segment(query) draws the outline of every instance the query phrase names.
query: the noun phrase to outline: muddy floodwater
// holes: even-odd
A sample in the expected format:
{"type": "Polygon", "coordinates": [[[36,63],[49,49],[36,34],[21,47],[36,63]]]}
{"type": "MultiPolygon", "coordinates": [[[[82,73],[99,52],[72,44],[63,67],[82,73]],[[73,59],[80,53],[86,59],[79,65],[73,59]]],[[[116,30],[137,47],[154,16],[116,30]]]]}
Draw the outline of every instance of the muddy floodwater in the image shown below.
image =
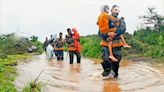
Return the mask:
{"type": "Polygon", "coordinates": [[[128,61],[122,61],[119,73],[119,79],[114,79],[110,74],[110,78],[104,81],[101,75],[102,71],[102,68],[100,64],[96,64],[97,60],[86,59],[82,58],[81,64],[77,64],[74,62],[76,64],[70,65],[69,62],[65,59],[64,61],[58,62],[54,60],[55,61],[47,61],[46,58],[45,54],[41,54],[43,55],[34,56],[31,60],[30,62],[20,62],[16,68],[17,68],[18,76],[15,80],[15,86],[18,92],[20,92],[24,86],[25,86],[30,82],[35,80],[40,72],[44,70],[42,74],[40,76],[38,80],[38,82],[42,82],[43,86],[41,91],[44,92],[164,92],[164,77],[163,73],[160,72],[158,68],[151,67],[150,65],[141,61],[134,61],[136,62],[128,61]]]}

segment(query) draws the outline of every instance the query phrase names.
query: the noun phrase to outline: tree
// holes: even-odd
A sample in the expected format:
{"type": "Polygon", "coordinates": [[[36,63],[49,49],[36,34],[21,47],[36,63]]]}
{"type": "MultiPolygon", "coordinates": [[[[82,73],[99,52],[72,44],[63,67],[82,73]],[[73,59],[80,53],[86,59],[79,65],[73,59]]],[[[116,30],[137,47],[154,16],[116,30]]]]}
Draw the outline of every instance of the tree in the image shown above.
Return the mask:
{"type": "Polygon", "coordinates": [[[157,8],[148,8],[148,10],[147,15],[140,16],[139,18],[143,20],[145,22],[143,23],[147,25],[147,29],[148,27],[150,29],[149,25],[152,25],[153,26],[153,30],[155,30],[159,32],[161,32],[160,28],[163,24],[164,26],[164,17],[158,14],[157,13],[155,10],[157,8]]]}
{"type": "Polygon", "coordinates": [[[34,36],[30,37],[32,42],[34,42],[38,41],[38,37],[33,35],[34,36]]]}

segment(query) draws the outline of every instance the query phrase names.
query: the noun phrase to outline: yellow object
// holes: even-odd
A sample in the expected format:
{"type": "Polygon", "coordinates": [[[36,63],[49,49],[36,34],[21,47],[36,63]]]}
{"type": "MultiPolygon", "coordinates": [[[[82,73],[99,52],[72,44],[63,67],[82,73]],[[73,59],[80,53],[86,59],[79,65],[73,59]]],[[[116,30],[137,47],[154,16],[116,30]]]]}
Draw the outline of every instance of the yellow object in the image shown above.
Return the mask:
{"type": "Polygon", "coordinates": [[[60,48],[55,48],[55,50],[60,50],[61,51],[62,50],[63,52],[64,48],[62,47],[60,48]]]}

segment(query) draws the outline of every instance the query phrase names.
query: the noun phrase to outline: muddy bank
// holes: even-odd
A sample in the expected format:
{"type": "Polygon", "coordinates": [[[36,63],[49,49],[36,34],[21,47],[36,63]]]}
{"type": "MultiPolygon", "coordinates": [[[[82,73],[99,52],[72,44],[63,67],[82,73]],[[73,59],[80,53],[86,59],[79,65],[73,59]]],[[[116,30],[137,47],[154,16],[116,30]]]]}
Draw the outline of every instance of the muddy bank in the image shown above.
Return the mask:
{"type": "Polygon", "coordinates": [[[40,81],[43,83],[42,92],[164,92],[164,78],[163,73],[162,73],[157,69],[153,67],[152,68],[149,64],[142,62],[137,62],[129,61],[125,60],[121,63],[120,74],[119,78],[117,80],[112,77],[110,74],[110,78],[106,80],[103,80],[101,75],[102,69],[101,65],[94,62],[99,62],[95,60],[85,59],[83,57],[81,64],[76,64],[70,65],[68,61],[66,59],[62,62],[53,61],[49,62],[46,59],[44,54],[33,57],[32,62],[26,63],[20,63],[17,67],[17,68],[19,75],[16,79],[15,82],[15,86],[19,92],[22,88],[31,81],[35,79],[41,70],[42,71],[44,68],[44,71],[40,77],[38,81],[40,81]]]}

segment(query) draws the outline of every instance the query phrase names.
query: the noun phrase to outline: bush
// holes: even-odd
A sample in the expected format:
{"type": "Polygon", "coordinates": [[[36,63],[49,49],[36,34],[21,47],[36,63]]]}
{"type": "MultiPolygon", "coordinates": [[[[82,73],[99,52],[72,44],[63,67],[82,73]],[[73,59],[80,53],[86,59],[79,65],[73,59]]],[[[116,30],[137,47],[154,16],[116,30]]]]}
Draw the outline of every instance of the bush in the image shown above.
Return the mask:
{"type": "Polygon", "coordinates": [[[97,58],[101,58],[101,48],[99,44],[100,42],[100,38],[96,35],[88,35],[90,36],[81,37],[80,42],[80,43],[82,47],[82,55],[84,56],[97,58]]]}
{"type": "Polygon", "coordinates": [[[26,53],[28,52],[28,48],[32,46],[33,45],[35,45],[37,48],[36,52],[41,54],[43,51],[43,44],[35,39],[36,40],[29,40],[28,38],[16,36],[14,33],[10,33],[12,34],[8,34],[6,35],[4,34],[0,35],[0,58],[6,58],[7,55],[16,54],[21,54],[26,53]]]}

